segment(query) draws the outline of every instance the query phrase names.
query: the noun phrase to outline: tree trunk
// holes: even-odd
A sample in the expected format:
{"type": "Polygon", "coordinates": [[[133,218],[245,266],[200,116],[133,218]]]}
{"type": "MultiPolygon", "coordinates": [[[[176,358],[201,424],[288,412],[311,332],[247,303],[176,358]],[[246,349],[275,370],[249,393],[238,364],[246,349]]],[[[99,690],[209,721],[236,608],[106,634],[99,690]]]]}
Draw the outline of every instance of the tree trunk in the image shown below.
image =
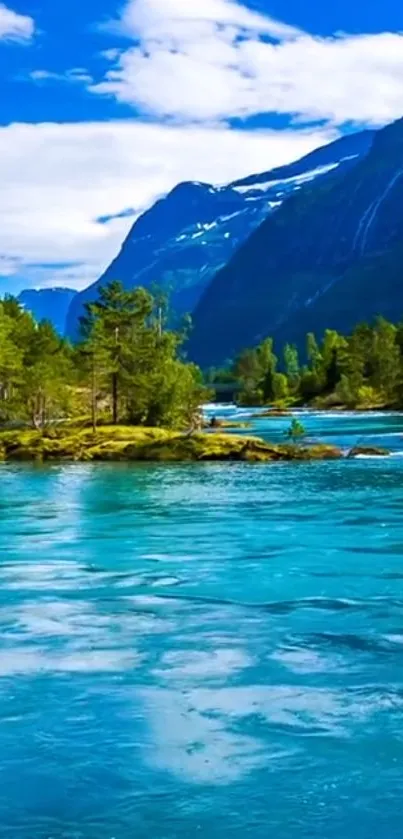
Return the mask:
{"type": "Polygon", "coordinates": [[[92,384],[91,405],[92,427],[94,433],[96,432],[97,426],[97,406],[96,383],[96,378],[95,361],[93,357],[92,362],[92,384]]]}
{"type": "Polygon", "coordinates": [[[46,397],[43,393],[42,395],[41,402],[41,426],[42,430],[44,429],[47,423],[47,404],[46,397]]]}
{"type": "MultiPolygon", "coordinates": [[[[113,417],[113,424],[116,425],[118,424],[118,373],[117,371],[112,374],[112,395],[113,417]]],[[[119,353],[118,349],[119,343],[119,327],[117,326],[115,330],[115,335],[116,357],[119,358],[119,353]]]]}
{"type": "Polygon", "coordinates": [[[40,411],[39,398],[37,394],[31,399],[30,410],[32,427],[38,431],[41,429],[41,415],[40,411]]]}
{"type": "Polygon", "coordinates": [[[116,425],[118,424],[118,374],[113,372],[112,377],[112,414],[113,424],[116,425]]]}

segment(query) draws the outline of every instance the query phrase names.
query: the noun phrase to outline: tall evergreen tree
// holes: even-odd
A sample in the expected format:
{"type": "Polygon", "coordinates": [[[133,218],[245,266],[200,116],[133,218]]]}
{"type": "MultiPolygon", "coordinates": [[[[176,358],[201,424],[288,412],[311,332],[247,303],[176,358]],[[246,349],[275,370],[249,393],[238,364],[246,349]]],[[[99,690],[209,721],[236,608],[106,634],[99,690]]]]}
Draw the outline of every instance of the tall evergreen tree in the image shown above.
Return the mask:
{"type": "Polygon", "coordinates": [[[123,415],[128,422],[153,425],[173,425],[188,422],[201,400],[203,390],[198,369],[193,365],[185,364],[180,358],[180,348],[185,335],[166,329],[164,307],[160,298],[155,298],[141,287],[127,292],[120,283],[115,282],[102,289],[99,301],[89,304],[81,324],[82,336],[81,353],[91,360],[92,424],[96,409],[95,382],[110,377],[110,398],[112,409],[112,421],[116,424],[123,415]]]}
{"type": "Polygon", "coordinates": [[[300,375],[300,369],[299,354],[296,345],[287,343],[284,349],[284,362],[286,374],[288,378],[290,386],[293,389],[298,387],[300,375]]]}
{"type": "Polygon", "coordinates": [[[273,345],[273,341],[271,338],[267,338],[258,346],[258,361],[261,371],[261,388],[263,396],[263,401],[266,403],[275,399],[274,379],[276,371],[278,360],[274,352],[273,345]]]}
{"type": "Polygon", "coordinates": [[[400,351],[397,342],[397,330],[395,326],[382,317],[378,317],[373,333],[373,351],[372,355],[373,369],[370,382],[374,388],[385,395],[386,399],[389,401],[394,399],[400,376],[400,351]]]}

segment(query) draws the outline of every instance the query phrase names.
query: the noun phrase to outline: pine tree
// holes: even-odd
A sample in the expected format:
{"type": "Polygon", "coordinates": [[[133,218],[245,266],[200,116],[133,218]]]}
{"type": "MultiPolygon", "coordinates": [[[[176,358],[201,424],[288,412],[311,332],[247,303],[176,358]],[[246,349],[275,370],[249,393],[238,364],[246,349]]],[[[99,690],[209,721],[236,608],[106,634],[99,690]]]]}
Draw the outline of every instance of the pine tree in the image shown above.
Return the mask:
{"type": "Polygon", "coordinates": [[[300,367],[298,350],[296,345],[286,343],[284,350],[284,361],[286,373],[289,381],[290,388],[294,389],[298,388],[300,376],[300,367]]]}
{"type": "Polygon", "coordinates": [[[74,375],[71,350],[65,342],[60,339],[49,322],[43,321],[35,327],[27,347],[20,391],[20,396],[25,409],[26,416],[35,428],[42,429],[50,422],[68,415],[71,409],[74,395],[73,383],[74,375]]]}
{"type": "Polygon", "coordinates": [[[309,361],[313,370],[316,371],[319,369],[322,363],[322,358],[316,338],[313,333],[308,333],[306,339],[306,349],[308,361],[309,361]]]}
{"type": "Polygon", "coordinates": [[[379,392],[383,394],[389,403],[394,401],[400,377],[400,352],[397,340],[397,330],[395,326],[387,321],[383,317],[379,317],[376,322],[373,334],[373,350],[372,354],[373,370],[370,381],[371,385],[379,392]]]}
{"type": "Polygon", "coordinates": [[[136,336],[136,329],[142,328],[147,317],[151,315],[153,304],[153,298],[144,289],[137,289],[126,291],[121,283],[115,281],[100,289],[99,298],[96,302],[87,305],[85,315],[81,320],[81,333],[89,351],[94,347],[93,358],[95,365],[95,355],[102,357],[104,366],[109,372],[111,387],[112,421],[116,425],[119,420],[119,413],[120,389],[122,382],[124,367],[131,349],[133,352],[136,336]]]}
{"type": "Polygon", "coordinates": [[[166,313],[160,297],[154,299],[150,293],[140,288],[126,292],[120,283],[115,282],[102,289],[99,301],[88,305],[86,313],[81,323],[82,335],[81,353],[90,359],[92,419],[94,428],[96,424],[97,381],[109,378],[112,420],[115,425],[123,415],[129,423],[153,425],[179,425],[188,422],[191,414],[196,411],[204,392],[199,371],[194,365],[187,364],[180,359],[180,349],[186,334],[166,330],[166,313]]]}
{"type": "Polygon", "coordinates": [[[13,418],[15,406],[15,400],[22,374],[23,366],[23,353],[21,349],[16,346],[13,340],[13,333],[14,325],[12,317],[7,312],[5,305],[0,303],[0,406],[1,418],[5,420],[13,418]]]}
{"type": "Polygon", "coordinates": [[[327,329],[324,335],[321,351],[321,360],[324,391],[327,393],[333,393],[341,379],[343,372],[348,345],[346,339],[336,331],[327,329]]]}
{"type": "Polygon", "coordinates": [[[274,400],[275,399],[274,382],[274,378],[276,371],[278,360],[273,349],[273,341],[271,338],[267,338],[257,347],[258,361],[261,371],[261,381],[260,386],[263,396],[264,404],[274,400]]]}

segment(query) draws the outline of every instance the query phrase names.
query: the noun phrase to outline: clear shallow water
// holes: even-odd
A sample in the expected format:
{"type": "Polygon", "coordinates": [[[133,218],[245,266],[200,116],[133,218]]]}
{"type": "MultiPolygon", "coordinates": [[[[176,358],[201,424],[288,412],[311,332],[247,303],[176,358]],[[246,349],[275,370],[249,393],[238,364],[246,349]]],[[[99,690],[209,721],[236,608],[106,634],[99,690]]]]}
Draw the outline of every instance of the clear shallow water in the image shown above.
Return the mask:
{"type": "MultiPolygon", "coordinates": [[[[195,835],[265,838],[401,836],[401,788],[403,773],[403,458],[308,464],[246,464],[111,466],[0,467],[0,823],[6,839],[133,839],[183,839],[195,835]]],[[[328,417],[310,417],[311,434],[352,441],[366,422],[379,436],[403,434],[403,418],[334,417],[330,430],[328,417]]],[[[282,421],[264,421],[263,434],[280,436],[282,421]]]]}

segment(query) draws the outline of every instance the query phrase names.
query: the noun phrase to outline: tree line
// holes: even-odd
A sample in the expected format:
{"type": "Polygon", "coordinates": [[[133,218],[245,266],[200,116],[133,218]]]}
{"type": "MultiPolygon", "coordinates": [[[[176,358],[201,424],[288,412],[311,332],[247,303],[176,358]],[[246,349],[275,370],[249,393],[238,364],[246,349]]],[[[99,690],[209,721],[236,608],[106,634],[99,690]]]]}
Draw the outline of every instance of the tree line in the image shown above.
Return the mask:
{"type": "Polygon", "coordinates": [[[38,322],[12,297],[5,298],[0,304],[0,420],[1,424],[26,423],[39,430],[61,419],[90,419],[94,429],[100,420],[155,426],[178,427],[191,423],[205,394],[200,370],[183,358],[182,348],[187,336],[186,327],[175,331],[168,329],[165,301],[141,288],[126,291],[118,281],[100,289],[98,300],[87,305],[81,321],[79,340],[73,345],[59,336],[49,321],[38,322]]]}
{"type": "Polygon", "coordinates": [[[0,301],[0,421],[3,425],[21,423],[40,429],[63,419],[88,421],[95,429],[99,421],[151,426],[182,427],[191,426],[213,382],[236,382],[240,387],[239,401],[246,405],[283,404],[313,404],[324,408],[339,405],[350,407],[403,407],[403,324],[395,325],[380,317],[371,325],[362,322],[348,337],[328,328],[320,341],[311,333],[307,334],[304,358],[294,344],[287,344],[277,355],[272,338],[267,338],[254,348],[246,349],[223,369],[209,371],[204,378],[197,366],[187,361],[184,352],[189,324],[175,330],[168,328],[167,302],[159,295],[140,288],[126,291],[120,282],[114,282],[100,289],[98,299],[85,307],[78,340],[73,344],[60,337],[48,321],[38,322],[13,297],[0,301]]]}
{"type": "Polygon", "coordinates": [[[237,382],[241,387],[239,401],[247,405],[262,405],[271,403],[292,404],[314,404],[320,407],[343,406],[351,408],[380,407],[403,407],[403,324],[394,325],[381,316],[372,325],[360,323],[349,336],[345,336],[334,330],[326,330],[321,341],[312,333],[307,334],[304,359],[294,344],[286,344],[280,354],[276,354],[273,340],[269,337],[253,348],[244,350],[234,361],[221,370],[210,370],[207,378],[209,383],[219,382],[237,382]]]}

